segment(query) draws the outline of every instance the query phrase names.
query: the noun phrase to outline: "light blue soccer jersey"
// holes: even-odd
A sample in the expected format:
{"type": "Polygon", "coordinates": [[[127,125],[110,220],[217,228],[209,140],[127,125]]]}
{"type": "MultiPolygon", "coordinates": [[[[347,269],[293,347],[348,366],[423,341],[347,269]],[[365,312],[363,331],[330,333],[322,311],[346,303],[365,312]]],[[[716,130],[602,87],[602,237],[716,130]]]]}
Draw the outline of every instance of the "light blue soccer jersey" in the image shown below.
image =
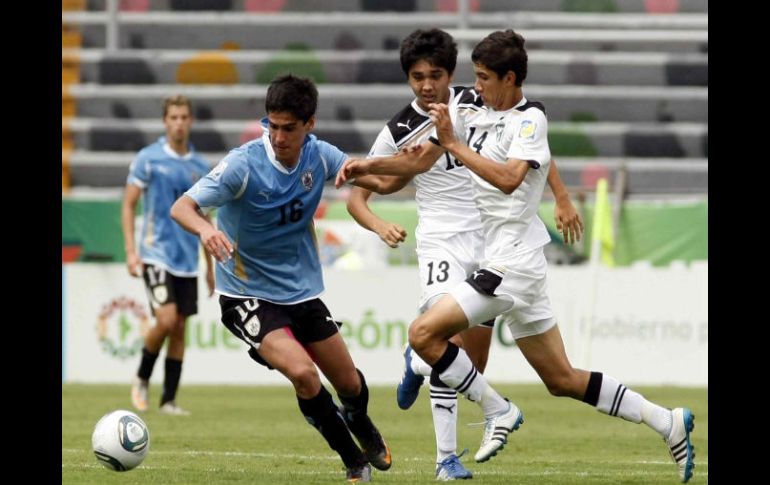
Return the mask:
{"type": "Polygon", "coordinates": [[[198,238],[181,227],[170,217],[170,208],[179,197],[210,170],[209,164],[194,151],[192,145],[186,155],[180,156],[168,146],[165,136],[161,136],[157,141],[141,150],[130,166],[127,182],[142,188],[143,214],[144,214],[139,251],[142,262],[159,266],[176,276],[187,277],[196,276],[198,268],[198,238]]]}
{"type": "Polygon", "coordinates": [[[205,177],[195,184],[187,193],[203,210],[217,207],[217,226],[234,244],[234,257],[227,262],[216,265],[216,292],[233,297],[256,297],[279,304],[293,304],[318,297],[324,290],[322,272],[315,236],[313,217],[322,195],[324,182],[334,178],[347,156],[336,147],[309,135],[305,139],[297,165],[291,171],[276,160],[266,128],[262,138],[245,144],[233,150],[205,177]]]}

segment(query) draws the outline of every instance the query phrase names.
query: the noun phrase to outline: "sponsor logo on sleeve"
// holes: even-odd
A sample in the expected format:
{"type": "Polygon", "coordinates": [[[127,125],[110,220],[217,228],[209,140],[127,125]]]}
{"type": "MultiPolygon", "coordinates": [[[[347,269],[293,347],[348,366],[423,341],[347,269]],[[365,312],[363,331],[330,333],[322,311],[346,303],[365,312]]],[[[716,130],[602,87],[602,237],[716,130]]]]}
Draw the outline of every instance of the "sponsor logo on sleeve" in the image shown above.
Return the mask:
{"type": "Polygon", "coordinates": [[[533,139],[536,133],[536,127],[537,129],[536,123],[530,120],[524,120],[521,125],[519,133],[519,138],[526,139],[533,139]]]}

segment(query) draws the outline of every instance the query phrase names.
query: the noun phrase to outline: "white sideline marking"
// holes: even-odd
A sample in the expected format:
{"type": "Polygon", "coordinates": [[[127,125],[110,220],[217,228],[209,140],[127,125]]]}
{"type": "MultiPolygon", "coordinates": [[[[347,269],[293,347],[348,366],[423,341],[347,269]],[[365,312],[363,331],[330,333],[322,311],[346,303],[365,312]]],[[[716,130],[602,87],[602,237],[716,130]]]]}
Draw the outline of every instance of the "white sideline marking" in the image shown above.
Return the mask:
{"type": "MultiPolygon", "coordinates": [[[[276,453],[247,452],[231,451],[186,450],[151,450],[151,454],[155,455],[212,456],[222,456],[276,459],[299,459],[336,461],[340,458],[335,455],[280,454],[276,453]]],[[[636,461],[591,461],[590,464],[619,465],[655,465],[674,466],[673,460],[638,460],[636,461]]],[[[416,457],[398,458],[398,462],[419,462],[432,463],[433,459],[416,457]]],[[[62,453],[91,453],[91,449],[73,448],[62,448],[62,453]]],[[[537,461],[517,461],[517,464],[526,465],[544,464],[542,459],[537,461]]],[[[696,461],[696,466],[708,466],[708,461],[696,461]]],[[[496,474],[496,472],[485,472],[481,471],[477,473],[483,474],[487,473],[496,474]]],[[[546,472],[542,474],[556,473],[560,474],[563,472],[546,472]]],[[[468,461],[469,465],[476,465],[473,461],[468,461]]],[[[66,465],[61,466],[79,466],[77,465],[66,465]]],[[[591,475],[596,475],[592,471],[591,475]]]]}
{"type": "MultiPolygon", "coordinates": [[[[529,472],[517,470],[515,475],[536,477],[547,476],[610,477],[618,476],[616,472],[587,472],[562,470],[538,472],[529,472]]],[[[334,470],[308,470],[276,471],[268,469],[261,469],[258,473],[270,475],[307,476],[338,476],[342,473],[342,469],[334,470]]],[[[433,471],[426,468],[419,469],[392,469],[385,472],[374,471],[375,474],[384,473],[391,475],[408,476],[433,475],[433,471]]],[[[206,468],[205,472],[222,472],[254,475],[255,469],[234,468],[229,466],[220,468],[206,468]]],[[[629,471],[624,469],[623,475],[652,476],[668,475],[674,473],[673,468],[670,472],[638,470],[629,471]]],[[[104,468],[100,463],[87,463],[85,464],[62,464],[62,469],[100,469],[104,468]]],[[[510,470],[484,471],[473,469],[474,476],[510,476],[510,470]]],[[[146,465],[142,464],[135,469],[158,470],[178,470],[178,467],[146,465]]],[[[708,470],[696,472],[699,477],[708,476],[708,470]]]]}

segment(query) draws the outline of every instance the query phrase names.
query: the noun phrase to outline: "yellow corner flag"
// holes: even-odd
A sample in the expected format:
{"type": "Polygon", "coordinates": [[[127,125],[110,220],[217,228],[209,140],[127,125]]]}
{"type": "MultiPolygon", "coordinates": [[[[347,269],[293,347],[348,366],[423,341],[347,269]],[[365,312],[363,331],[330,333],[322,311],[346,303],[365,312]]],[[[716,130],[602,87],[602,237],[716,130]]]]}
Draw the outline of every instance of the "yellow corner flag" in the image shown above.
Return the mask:
{"type": "Polygon", "coordinates": [[[601,178],[597,181],[592,233],[592,240],[600,243],[592,245],[592,249],[596,248],[600,248],[601,261],[606,265],[610,267],[615,265],[613,253],[615,243],[614,238],[611,209],[609,201],[607,179],[601,178]]]}

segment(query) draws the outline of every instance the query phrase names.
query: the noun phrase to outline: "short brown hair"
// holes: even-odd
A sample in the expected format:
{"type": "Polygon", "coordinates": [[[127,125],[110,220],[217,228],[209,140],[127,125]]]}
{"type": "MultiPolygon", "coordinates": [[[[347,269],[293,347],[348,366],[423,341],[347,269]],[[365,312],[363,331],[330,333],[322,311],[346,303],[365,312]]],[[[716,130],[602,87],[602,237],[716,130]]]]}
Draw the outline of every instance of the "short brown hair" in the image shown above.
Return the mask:
{"type": "Polygon", "coordinates": [[[268,88],[265,103],[266,112],[269,114],[273,112],[289,112],[304,123],[307,123],[310,118],[315,115],[317,107],[318,92],[316,87],[312,80],[305,78],[296,77],[291,74],[275,77],[268,88]]]}
{"type": "Polygon", "coordinates": [[[169,106],[187,106],[188,109],[191,115],[192,113],[192,105],[190,100],[186,97],[182,95],[177,94],[166,97],[163,102],[163,119],[167,114],[169,106]]]}
{"type": "Polygon", "coordinates": [[[525,42],[524,37],[510,29],[503,31],[497,31],[490,34],[477,44],[473,50],[471,59],[474,64],[481,64],[498,75],[501,80],[508,71],[515,72],[515,85],[520,87],[527,76],[527,70],[528,56],[524,46],[525,42]]]}

